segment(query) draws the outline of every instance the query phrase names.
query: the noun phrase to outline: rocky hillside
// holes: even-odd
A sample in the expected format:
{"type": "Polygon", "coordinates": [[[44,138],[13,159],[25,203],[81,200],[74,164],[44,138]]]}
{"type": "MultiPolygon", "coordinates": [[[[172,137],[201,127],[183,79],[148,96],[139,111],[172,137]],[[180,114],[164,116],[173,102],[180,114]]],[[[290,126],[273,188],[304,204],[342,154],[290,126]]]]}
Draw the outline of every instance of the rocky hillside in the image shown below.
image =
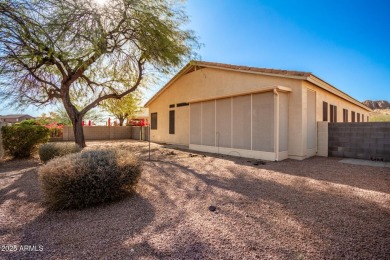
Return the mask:
{"type": "Polygon", "coordinates": [[[367,100],[363,102],[363,104],[374,110],[377,109],[390,109],[390,103],[388,101],[382,100],[375,101],[369,100],[367,100]]]}
{"type": "Polygon", "coordinates": [[[363,102],[362,103],[373,110],[370,114],[369,117],[371,122],[390,122],[390,104],[388,101],[382,100],[375,101],[369,100],[367,100],[363,102]]]}

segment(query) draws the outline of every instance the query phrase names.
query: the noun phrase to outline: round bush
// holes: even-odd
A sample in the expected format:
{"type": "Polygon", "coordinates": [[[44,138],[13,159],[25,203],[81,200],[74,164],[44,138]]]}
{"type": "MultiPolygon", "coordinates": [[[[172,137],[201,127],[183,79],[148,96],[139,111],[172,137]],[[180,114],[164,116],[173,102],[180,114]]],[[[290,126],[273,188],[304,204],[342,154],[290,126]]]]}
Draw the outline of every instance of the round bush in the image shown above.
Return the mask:
{"type": "Polygon", "coordinates": [[[46,162],[56,157],[60,157],[65,155],[67,154],[80,152],[81,150],[80,146],[74,143],[45,143],[47,144],[42,144],[39,148],[38,153],[41,161],[46,162]]]}
{"type": "Polygon", "coordinates": [[[24,124],[21,123],[10,126],[3,126],[1,129],[3,144],[4,151],[9,155],[16,158],[26,158],[31,156],[36,149],[39,144],[48,142],[49,138],[49,131],[46,127],[38,125],[24,124]]]}
{"type": "Polygon", "coordinates": [[[141,173],[141,166],[139,160],[130,153],[125,151],[103,150],[97,150],[71,154],[53,159],[39,169],[39,177],[46,201],[49,207],[54,209],[83,208],[118,199],[132,192],[140,177],[141,173]]]}

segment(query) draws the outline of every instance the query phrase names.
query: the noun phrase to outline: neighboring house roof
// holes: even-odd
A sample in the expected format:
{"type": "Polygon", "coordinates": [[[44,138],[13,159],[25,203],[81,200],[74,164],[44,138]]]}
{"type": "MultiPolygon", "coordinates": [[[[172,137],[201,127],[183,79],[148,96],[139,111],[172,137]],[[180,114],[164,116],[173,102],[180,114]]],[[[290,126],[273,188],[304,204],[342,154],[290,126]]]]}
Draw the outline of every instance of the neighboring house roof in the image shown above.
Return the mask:
{"type": "Polygon", "coordinates": [[[15,119],[23,117],[33,118],[32,116],[25,114],[12,114],[10,115],[0,116],[1,119],[15,119]]]}
{"type": "Polygon", "coordinates": [[[172,84],[181,76],[194,71],[198,69],[205,68],[212,68],[228,70],[241,72],[246,73],[259,74],[264,75],[298,79],[308,81],[323,89],[330,92],[359,106],[369,111],[373,111],[372,110],[360,102],[343,92],[321,79],[310,72],[306,72],[285,70],[272,69],[251,67],[226,64],[220,63],[200,61],[191,61],[182,69],[163,87],[150,99],[146,102],[145,107],[149,105],[159,96],[172,84]]]}

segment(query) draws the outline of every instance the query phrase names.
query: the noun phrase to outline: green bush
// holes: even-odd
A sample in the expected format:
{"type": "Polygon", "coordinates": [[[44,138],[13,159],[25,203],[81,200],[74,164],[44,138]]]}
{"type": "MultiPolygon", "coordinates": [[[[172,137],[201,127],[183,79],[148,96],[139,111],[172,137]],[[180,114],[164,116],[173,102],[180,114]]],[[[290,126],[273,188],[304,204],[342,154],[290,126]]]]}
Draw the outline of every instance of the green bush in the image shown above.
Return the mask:
{"type": "Polygon", "coordinates": [[[16,158],[26,158],[31,156],[36,149],[39,144],[48,142],[49,138],[49,131],[46,127],[38,125],[22,124],[16,124],[11,126],[2,126],[1,130],[3,141],[3,147],[6,154],[16,158]]]}
{"type": "Polygon", "coordinates": [[[42,189],[48,206],[53,209],[84,208],[118,199],[132,192],[140,177],[141,173],[141,165],[137,158],[127,151],[100,150],[94,151],[86,151],[79,153],[69,154],[63,157],[59,157],[50,161],[39,169],[39,177],[42,189]]]}
{"type": "Polygon", "coordinates": [[[37,123],[35,119],[28,119],[24,120],[19,123],[16,124],[29,125],[39,125],[39,123],[37,123]]]}
{"type": "Polygon", "coordinates": [[[56,157],[60,157],[65,155],[67,154],[80,152],[81,150],[80,146],[74,143],[49,143],[45,144],[42,144],[39,148],[38,152],[39,154],[40,160],[46,163],[48,161],[56,157]]]}

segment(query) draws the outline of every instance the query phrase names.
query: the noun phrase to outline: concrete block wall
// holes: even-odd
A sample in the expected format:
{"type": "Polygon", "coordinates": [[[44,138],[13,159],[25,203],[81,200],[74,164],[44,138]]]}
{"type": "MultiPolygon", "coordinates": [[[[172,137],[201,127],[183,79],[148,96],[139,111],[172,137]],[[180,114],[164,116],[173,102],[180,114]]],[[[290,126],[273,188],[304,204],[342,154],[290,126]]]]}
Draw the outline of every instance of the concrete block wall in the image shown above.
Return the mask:
{"type": "Polygon", "coordinates": [[[390,122],[367,122],[363,123],[329,123],[329,149],[328,147],[329,156],[353,158],[372,160],[377,160],[390,161],[390,122]]]}
{"type": "Polygon", "coordinates": [[[132,129],[131,139],[140,140],[149,140],[149,127],[133,126],[132,129]]]}
{"type": "Polygon", "coordinates": [[[328,156],[328,122],[317,122],[317,156],[329,157],[328,156]]]}
{"type": "MultiPolygon", "coordinates": [[[[131,138],[131,126],[84,126],[84,135],[86,140],[106,140],[127,139],[131,138]]],[[[63,133],[63,141],[74,141],[74,135],[72,126],[64,126],[63,133]]]]}

